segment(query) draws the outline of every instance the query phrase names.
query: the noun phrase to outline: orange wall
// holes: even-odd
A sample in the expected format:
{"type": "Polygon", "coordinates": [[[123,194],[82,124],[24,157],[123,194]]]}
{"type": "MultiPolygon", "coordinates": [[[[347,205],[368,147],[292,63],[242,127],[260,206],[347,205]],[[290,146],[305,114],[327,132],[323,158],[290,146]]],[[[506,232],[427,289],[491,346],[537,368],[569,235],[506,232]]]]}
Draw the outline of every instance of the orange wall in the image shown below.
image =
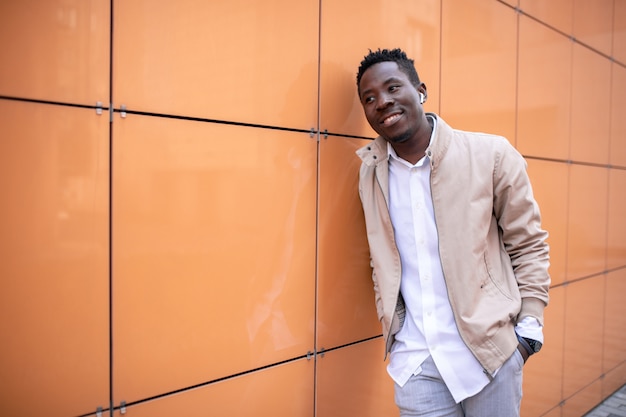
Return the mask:
{"type": "Polygon", "coordinates": [[[503,134],[526,156],[552,249],[552,301],[546,313],[546,348],[526,365],[522,416],[580,416],[626,382],[626,192],[626,2],[622,0],[294,0],[165,1],[143,0],[24,0],[0,3],[0,188],[3,192],[0,220],[0,415],[66,417],[102,414],[116,416],[313,416],[320,417],[397,415],[374,307],[366,242],[356,185],[359,162],[353,151],[373,137],[357,101],[354,78],[358,64],[369,48],[401,46],[413,57],[430,93],[426,110],[438,112],[454,127],[503,134]]]}

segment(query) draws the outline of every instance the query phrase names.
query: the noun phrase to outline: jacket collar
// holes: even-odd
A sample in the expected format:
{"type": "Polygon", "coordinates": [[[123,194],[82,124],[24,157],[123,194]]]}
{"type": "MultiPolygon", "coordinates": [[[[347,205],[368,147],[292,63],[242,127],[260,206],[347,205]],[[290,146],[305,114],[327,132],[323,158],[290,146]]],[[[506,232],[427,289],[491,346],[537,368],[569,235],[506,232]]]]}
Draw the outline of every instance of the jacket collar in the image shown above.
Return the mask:
{"type": "MultiPolygon", "coordinates": [[[[434,113],[427,113],[436,118],[437,127],[433,139],[432,137],[431,145],[427,148],[426,153],[429,157],[433,166],[437,164],[446,153],[452,138],[453,130],[450,126],[446,124],[444,120],[434,113]]],[[[387,150],[387,141],[379,136],[372,142],[361,148],[356,152],[366,166],[377,166],[383,162],[387,163],[389,158],[387,150]]]]}

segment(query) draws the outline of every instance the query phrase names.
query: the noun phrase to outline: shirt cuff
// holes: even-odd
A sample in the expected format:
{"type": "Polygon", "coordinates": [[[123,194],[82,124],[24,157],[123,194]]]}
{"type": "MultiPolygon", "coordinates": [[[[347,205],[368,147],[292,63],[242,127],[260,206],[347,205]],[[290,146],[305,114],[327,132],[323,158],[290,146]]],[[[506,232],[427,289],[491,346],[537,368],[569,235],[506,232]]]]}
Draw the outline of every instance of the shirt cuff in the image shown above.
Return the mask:
{"type": "Polygon", "coordinates": [[[527,338],[541,342],[543,344],[544,339],[543,334],[543,328],[536,318],[528,316],[525,316],[515,327],[515,331],[518,335],[522,337],[527,338]]]}

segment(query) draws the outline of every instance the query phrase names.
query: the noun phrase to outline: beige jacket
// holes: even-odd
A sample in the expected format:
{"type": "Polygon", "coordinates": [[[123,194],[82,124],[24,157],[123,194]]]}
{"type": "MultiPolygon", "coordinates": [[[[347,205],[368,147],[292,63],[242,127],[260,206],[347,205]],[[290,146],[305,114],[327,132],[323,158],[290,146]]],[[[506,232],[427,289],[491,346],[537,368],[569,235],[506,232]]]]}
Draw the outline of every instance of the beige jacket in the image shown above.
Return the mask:
{"type": "MultiPolygon", "coordinates": [[[[449,298],[461,337],[488,374],[492,375],[514,351],[518,344],[514,329],[515,324],[524,317],[531,316],[543,323],[543,311],[548,302],[548,290],[550,282],[547,234],[541,227],[539,209],[534,199],[524,159],[503,137],[454,130],[436,115],[437,119],[436,135],[427,151],[431,164],[431,191],[439,240],[439,250],[449,298]]],[[[404,319],[404,304],[400,294],[401,264],[387,205],[389,199],[387,142],[380,137],[356,152],[362,160],[359,183],[359,191],[364,211],[371,256],[376,305],[388,353],[404,319]]]]}

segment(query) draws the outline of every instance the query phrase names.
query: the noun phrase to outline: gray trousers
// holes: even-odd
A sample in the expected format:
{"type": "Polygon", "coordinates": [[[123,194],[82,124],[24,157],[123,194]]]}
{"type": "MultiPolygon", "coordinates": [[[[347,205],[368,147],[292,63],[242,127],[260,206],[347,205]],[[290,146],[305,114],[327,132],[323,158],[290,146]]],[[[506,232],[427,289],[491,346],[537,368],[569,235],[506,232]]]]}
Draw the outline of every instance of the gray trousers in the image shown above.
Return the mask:
{"type": "Polygon", "coordinates": [[[516,350],[512,356],[504,363],[497,373],[494,379],[477,394],[464,400],[457,405],[442,379],[431,357],[427,358],[421,366],[423,371],[417,375],[413,375],[402,388],[395,384],[395,400],[402,417],[519,417],[522,394],[522,370],[524,362],[520,353],[516,350]]]}

